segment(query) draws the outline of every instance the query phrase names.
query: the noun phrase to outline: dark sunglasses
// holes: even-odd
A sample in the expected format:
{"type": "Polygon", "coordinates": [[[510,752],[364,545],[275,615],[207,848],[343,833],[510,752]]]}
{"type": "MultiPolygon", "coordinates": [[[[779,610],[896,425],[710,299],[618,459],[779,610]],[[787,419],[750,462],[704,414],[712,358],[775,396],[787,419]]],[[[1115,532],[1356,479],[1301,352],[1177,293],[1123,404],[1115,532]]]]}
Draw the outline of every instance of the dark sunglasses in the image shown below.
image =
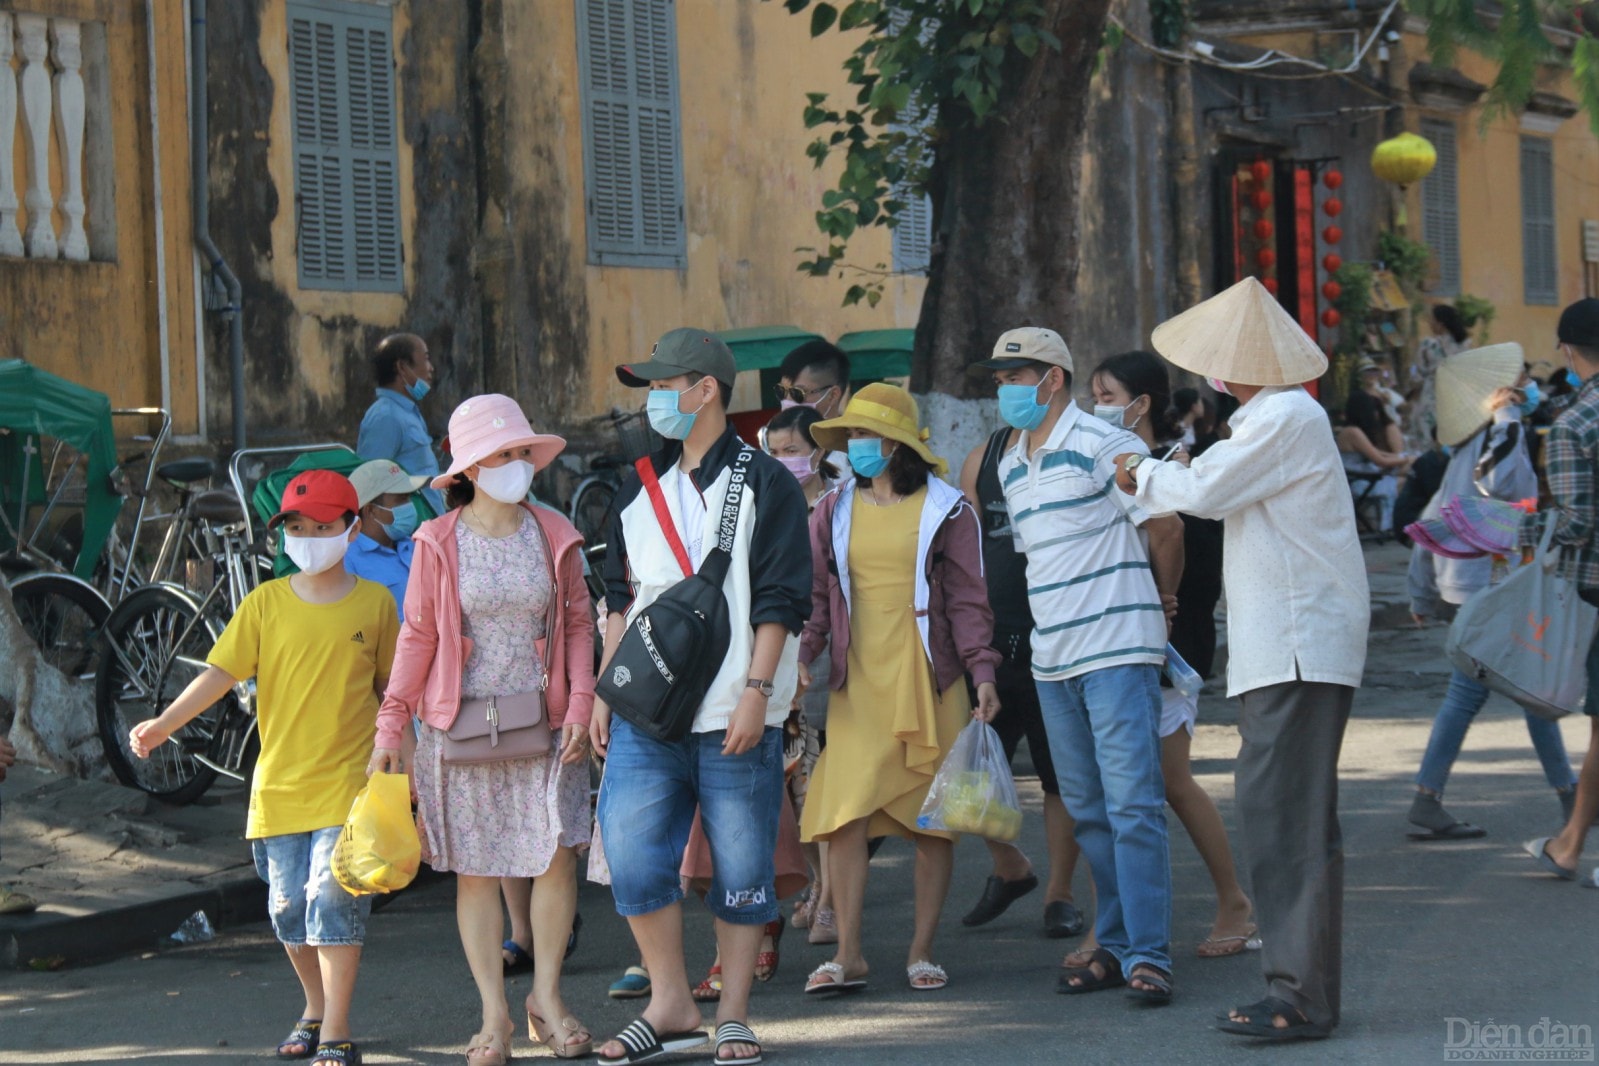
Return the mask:
{"type": "Polygon", "coordinates": [[[789,400],[799,403],[808,403],[811,397],[823,395],[837,386],[832,385],[820,387],[807,391],[795,386],[785,386],[779,385],[774,387],[774,392],[778,401],[789,400]]]}

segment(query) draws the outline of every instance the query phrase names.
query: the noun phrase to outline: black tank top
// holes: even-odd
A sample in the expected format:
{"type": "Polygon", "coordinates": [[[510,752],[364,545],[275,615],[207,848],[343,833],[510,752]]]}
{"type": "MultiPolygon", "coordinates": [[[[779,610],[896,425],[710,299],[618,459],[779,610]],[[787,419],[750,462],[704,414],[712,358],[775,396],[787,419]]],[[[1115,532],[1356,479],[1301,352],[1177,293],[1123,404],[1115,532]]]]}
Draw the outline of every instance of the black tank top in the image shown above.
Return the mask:
{"type": "Polygon", "coordinates": [[[1006,452],[1010,429],[1002,428],[989,439],[979,469],[976,487],[982,531],[981,545],[989,599],[995,622],[995,646],[1012,658],[1024,658],[1034,624],[1027,596],[1026,557],[1015,549],[999,471],[1000,457],[1006,452]],[[1020,647],[1012,647],[1019,634],[1020,647]]]}

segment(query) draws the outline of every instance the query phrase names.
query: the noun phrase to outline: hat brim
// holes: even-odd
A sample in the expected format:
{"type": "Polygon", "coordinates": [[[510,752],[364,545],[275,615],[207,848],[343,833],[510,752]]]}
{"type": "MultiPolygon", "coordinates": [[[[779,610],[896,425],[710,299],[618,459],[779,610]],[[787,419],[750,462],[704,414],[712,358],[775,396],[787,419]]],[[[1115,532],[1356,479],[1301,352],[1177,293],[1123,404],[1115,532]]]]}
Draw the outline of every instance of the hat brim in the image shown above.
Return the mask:
{"type": "Polygon", "coordinates": [[[335,504],[312,504],[280,511],[269,520],[268,529],[274,529],[290,518],[298,516],[320,523],[328,523],[345,516],[349,512],[335,504]]]}
{"type": "Polygon", "coordinates": [[[379,488],[377,492],[370,498],[360,501],[363,507],[370,504],[382,495],[391,494],[409,495],[421,490],[429,484],[429,478],[424,475],[402,475],[393,481],[379,488]]]}
{"type": "Polygon", "coordinates": [[[845,412],[838,417],[813,424],[810,435],[824,452],[847,452],[848,430],[860,429],[909,447],[933,467],[935,473],[942,476],[949,470],[947,462],[930,451],[926,443],[915,436],[887,423],[856,413],[845,412]]]}
{"type": "Polygon", "coordinates": [[[969,365],[966,372],[969,376],[980,377],[992,372],[1019,370],[1039,366],[1057,366],[1057,364],[1027,358],[1012,357],[1008,358],[992,358],[969,365]]]}
{"type": "Polygon", "coordinates": [[[501,441],[497,440],[471,454],[452,456],[452,462],[449,468],[430,482],[432,488],[442,490],[461,473],[481,460],[504,450],[531,446],[533,450],[531,459],[536,469],[543,470],[563,451],[566,445],[565,439],[554,435],[535,434],[530,436],[520,435],[501,441]]]}
{"type": "Polygon", "coordinates": [[[616,366],[616,376],[623,385],[632,388],[646,387],[655,381],[696,373],[693,369],[667,363],[657,360],[642,363],[616,366]]]}

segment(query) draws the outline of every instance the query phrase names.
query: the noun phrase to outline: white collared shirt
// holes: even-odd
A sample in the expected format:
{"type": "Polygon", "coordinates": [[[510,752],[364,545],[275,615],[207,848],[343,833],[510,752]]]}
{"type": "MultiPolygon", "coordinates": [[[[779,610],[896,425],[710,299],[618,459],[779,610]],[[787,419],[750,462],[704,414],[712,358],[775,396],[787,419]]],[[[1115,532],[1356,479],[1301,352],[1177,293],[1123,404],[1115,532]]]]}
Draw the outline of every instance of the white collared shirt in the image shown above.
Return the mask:
{"type": "Polygon", "coordinates": [[[1143,462],[1134,471],[1137,501],[1152,514],[1182,513],[1225,521],[1223,573],[1228,609],[1228,696],[1297,679],[1358,687],[1362,680],[1370,618],[1369,589],[1348,486],[1326,412],[1302,387],[1264,388],[1231,418],[1232,437],[1214,444],[1186,468],[1174,462],[1143,462]]]}

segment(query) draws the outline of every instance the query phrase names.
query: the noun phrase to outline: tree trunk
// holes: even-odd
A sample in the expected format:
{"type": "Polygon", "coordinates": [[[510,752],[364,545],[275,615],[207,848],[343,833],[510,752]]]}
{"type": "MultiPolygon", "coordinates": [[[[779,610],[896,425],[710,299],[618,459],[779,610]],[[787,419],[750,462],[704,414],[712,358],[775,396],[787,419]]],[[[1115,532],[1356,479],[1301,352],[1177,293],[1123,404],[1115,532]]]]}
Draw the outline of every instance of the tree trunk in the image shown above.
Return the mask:
{"type": "Polygon", "coordinates": [[[1061,40],[1060,52],[1041,47],[1023,77],[1009,84],[996,110],[982,126],[954,129],[938,147],[930,178],[936,236],[915,341],[913,391],[965,396],[973,394],[966,366],[987,356],[1000,332],[1022,325],[1048,326],[1069,339],[1080,248],[1077,206],[1090,85],[1111,0],[1054,0],[1044,24],[1061,40]]]}
{"type": "Polygon", "coordinates": [[[8,734],[22,760],[81,778],[108,778],[105,758],[98,738],[92,685],[66,676],[45,661],[15,612],[9,587],[0,580],[0,735],[8,734]]]}

